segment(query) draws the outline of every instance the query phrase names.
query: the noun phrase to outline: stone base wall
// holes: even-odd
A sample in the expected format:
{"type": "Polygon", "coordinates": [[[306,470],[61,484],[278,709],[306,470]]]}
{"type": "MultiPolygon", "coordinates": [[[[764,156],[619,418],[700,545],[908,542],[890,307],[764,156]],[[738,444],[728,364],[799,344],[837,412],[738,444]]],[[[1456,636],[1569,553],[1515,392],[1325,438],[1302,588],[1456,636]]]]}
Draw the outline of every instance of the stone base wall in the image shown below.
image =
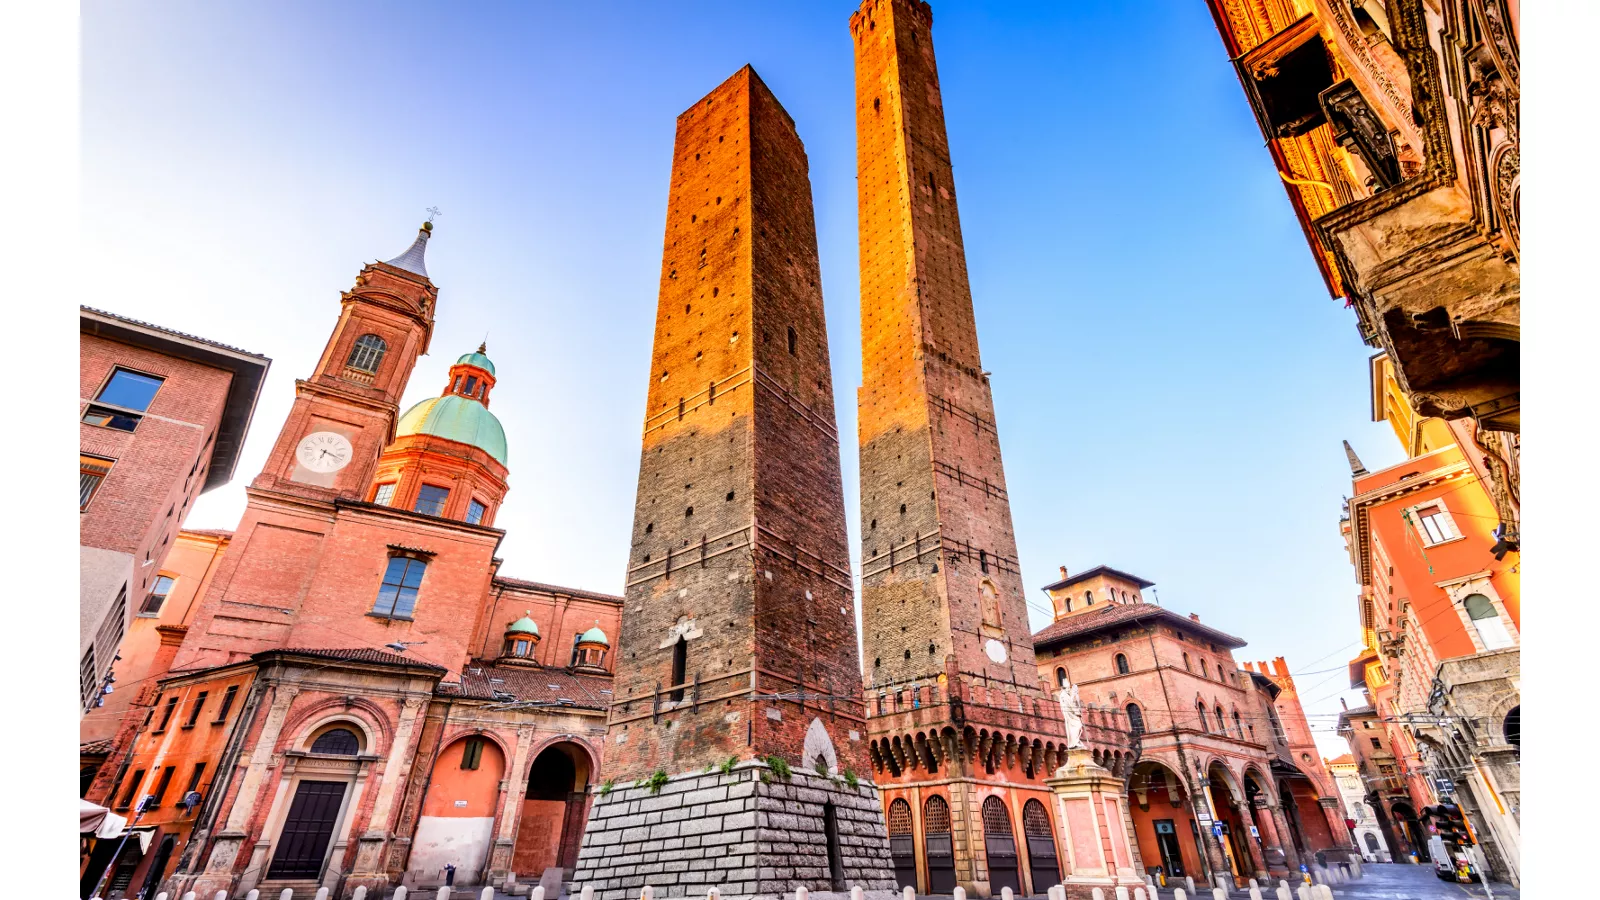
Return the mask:
{"type": "Polygon", "coordinates": [[[657,897],[704,897],[710,887],[717,887],[725,900],[777,900],[804,885],[817,900],[825,900],[838,888],[831,882],[824,818],[825,804],[833,803],[843,867],[843,892],[860,885],[873,900],[890,900],[896,888],[881,802],[876,788],[866,781],[852,788],[842,777],[795,771],[785,780],[760,761],[746,761],[724,774],[720,769],[674,776],[653,795],[646,787],[616,785],[610,792],[595,797],[573,879],[573,895],[586,886],[595,888],[595,900],[630,900],[647,884],[657,897]]]}

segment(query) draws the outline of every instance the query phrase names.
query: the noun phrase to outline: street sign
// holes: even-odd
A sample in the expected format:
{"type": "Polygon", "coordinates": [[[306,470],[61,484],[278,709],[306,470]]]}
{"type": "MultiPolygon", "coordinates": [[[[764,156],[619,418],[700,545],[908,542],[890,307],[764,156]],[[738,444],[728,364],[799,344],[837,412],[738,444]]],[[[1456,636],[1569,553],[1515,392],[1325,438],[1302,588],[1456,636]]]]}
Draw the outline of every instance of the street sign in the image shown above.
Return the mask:
{"type": "Polygon", "coordinates": [[[1256,838],[1260,838],[1259,831],[1257,826],[1251,825],[1249,828],[1251,837],[1256,838]]]}
{"type": "Polygon", "coordinates": [[[1212,825],[1213,834],[1220,839],[1224,833],[1224,828],[1223,823],[1217,822],[1212,825]]]}
{"type": "Polygon", "coordinates": [[[1436,781],[1437,789],[1442,793],[1454,793],[1454,785],[1452,780],[1447,778],[1438,778],[1436,781]]]}

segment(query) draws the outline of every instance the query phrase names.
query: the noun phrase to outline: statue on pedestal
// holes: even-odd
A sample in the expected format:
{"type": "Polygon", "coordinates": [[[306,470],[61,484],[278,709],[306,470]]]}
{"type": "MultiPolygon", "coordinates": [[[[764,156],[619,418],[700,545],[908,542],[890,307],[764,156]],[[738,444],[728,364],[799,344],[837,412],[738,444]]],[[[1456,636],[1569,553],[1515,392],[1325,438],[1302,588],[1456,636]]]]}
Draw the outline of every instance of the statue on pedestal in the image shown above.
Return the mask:
{"type": "Polygon", "coordinates": [[[1083,726],[1082,712],[1083,707],[1076,684],[1068,683],[1057,693],[1066,729],[1066,749],[1080,749],[1086,747],[1082,738],[1083,726]]]}

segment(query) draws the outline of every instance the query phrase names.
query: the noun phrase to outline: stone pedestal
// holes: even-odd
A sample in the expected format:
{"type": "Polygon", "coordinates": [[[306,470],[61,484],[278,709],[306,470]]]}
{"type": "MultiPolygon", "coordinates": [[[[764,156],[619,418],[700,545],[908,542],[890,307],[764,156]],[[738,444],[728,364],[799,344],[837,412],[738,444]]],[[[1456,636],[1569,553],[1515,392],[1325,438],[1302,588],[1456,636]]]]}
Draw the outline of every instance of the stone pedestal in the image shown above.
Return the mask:
{"type": "Polygon", "coordinates": [[[573,879],[573,894],[592,886],[596,900],[632,900],[648,885],[656,898],[704,898],[709,888],[718,888],[724,900],[782,900],[793,896],[796,886],[806,886],[813,900],[847,900],[851,887],[862,887],[866,900],[898,900],[883,811],[876,787],[865,781],[852,788],[844,779],[795,770],[785,779],[759,761],[745,761],[726,773],[719,770],[673,776],[653,794],[648,787],[619,785],[594,799],[573,879]]]}
{"type": "Polygon", "coordinates": [[[1145,885],[1143,879],[1135,870],[1131,838],[1124,825],[1127,814],[1121,779],[1095,763],[1089,749],[1068,750],[1067,761],[1046,782],[1057,795],[1058,818],[1063,832],[1066,854],[1063,869],[1067,873],[1063,880],[1067,900],[1090,900],[1094,888],[1101,888],[1106,896],[1112,896],[1119,885],[1131,890],[1145,885]]]}

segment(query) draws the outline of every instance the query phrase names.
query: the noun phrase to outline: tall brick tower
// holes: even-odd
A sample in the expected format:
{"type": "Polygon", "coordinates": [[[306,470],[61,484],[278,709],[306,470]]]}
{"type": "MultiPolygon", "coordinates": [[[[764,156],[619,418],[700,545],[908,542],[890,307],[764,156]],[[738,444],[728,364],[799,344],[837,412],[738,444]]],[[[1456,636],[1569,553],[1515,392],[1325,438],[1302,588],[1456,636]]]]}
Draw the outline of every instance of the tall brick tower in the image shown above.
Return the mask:
{"type": "MultiPolygon", "coordinates": [[[[1042,780],[1045,739],[1059,737],[1064,727],[1038,680],[989,383],[981,363],[931,34],[932,10],[922,0],[866,0],[850,19],[855,55],[863,385],[859,390],[863,619],[873,757],[890,811],[891,835],[911,826],[911,808],[919,809],[927,839],[916,843],[918,860],[895,859],[901,882],[916,876],[922,889],[945,894],[958,882],[983,897],[1007,884],[1020,891],[1018,859],[990,840],[1003,830],[1011,841],[1030,797],[1052,807],[1042,780]],[[991,784],[1008,788],[994,803],[991,784]]],[[[1056,881],[1034,879],[1037,894],[1056,881]]]]}
{"type": "Polygon", "coordinates": [[[595,803],[575,876],[606,900],[636,895],[646,883],[664,896],[701,896],[714,885],[727,897],[777,897],[803,885],[814,891],[891,890],[886,833],[868,772],[840,464],[807,159],[791,118],[748,65],[678,117],[638,491],[604,768],[616,781],[595,803]]]}

